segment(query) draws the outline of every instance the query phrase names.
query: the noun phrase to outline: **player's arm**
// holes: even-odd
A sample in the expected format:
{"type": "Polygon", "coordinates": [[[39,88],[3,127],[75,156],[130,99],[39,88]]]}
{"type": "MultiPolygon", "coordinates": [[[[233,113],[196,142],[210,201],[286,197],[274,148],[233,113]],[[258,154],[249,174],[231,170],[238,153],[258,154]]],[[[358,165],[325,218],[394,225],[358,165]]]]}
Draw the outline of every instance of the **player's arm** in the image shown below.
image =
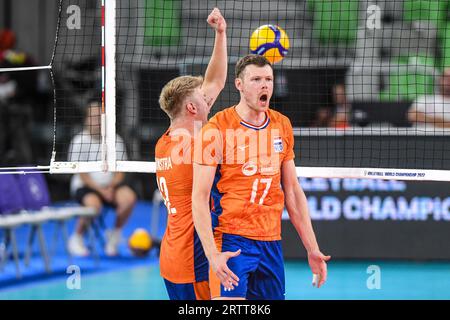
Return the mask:
{"type": "Polygon", "coordinates": [[[305,248],[307,251],[309,264],[313,273],[319,275],[319,279],[318,288],[326,281],[327,275],[327,270],[326,261],[330,260],[331,256],[326,256],[321,253],[314,233],[309,213],[306,195],[298,182],[295,165],[293,160],[283,161],[282,168],[282,185],[285,196],[285,203],[290,219],[301,239],[305,248]]]}
{"type": "Polygon", "coordinates": [[[212,224],[209,205],[210,193],[216,170],[216,166],[210,166],[193,163],[193,181],[192,204],[192,209],[193,219],[196,231],[200,239],[206,256],[213,271],[216,273],[222,284],[227,289],[233,289],[233,286],[237,286],[239,279],[228,267],[226,263],[229,258],[236,256],[241,252],[219,252],[216,246],[212,230],[212,224]]]}
{"type": "Polygon", "coordinates": [[[450,128],[450,122],[441,117],[434,115],[430,115],[424,112],[420,111],[419,111],[414,107],[413,106],[408,113],[408,119],[411,123],[416,124],[431,124],[436,127],[443,128],[450,128]]]}
{"type": "Polygon", "coordinates": [[[203,93],[207,99],[208,105],[211,108],[220,93],[223,89],[225,85],[227,75],[228,61],[227,51],[226,22],[219,10],[215,7],[208,17],[207,21],[209,25],[215,29],[215,40],[213,52],[205,74],[202,89],[203,93]]]}

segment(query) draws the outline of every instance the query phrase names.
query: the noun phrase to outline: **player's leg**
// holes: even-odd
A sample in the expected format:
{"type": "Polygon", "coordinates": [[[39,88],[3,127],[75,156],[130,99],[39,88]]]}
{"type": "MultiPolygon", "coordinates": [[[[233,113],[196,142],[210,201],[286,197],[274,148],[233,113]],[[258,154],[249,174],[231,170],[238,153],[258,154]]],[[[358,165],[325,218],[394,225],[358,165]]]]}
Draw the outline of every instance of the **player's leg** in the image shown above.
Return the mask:
{"type": "Polygon", "coordinates": [[[253,245],[254,241],[240,236],[227,234],[220,234],[216,233],[215,238],[218,249],[223,252],[228,251],[234,252],[241,248],[241,253],[236,257],[229,259],[227,263],[228,268],[239,277],[239,284],[231,291],[225,291],[225,289],[218,278],[211,269],[209,275],[211,294],[212,299],[223,300],[234,300],[245,299],[247,295],[247,289],[248,279],[251,274],[257,267],[259,260],[259,255],[253,245]]]}
{"type": "Polygon", "coordinates": [[[261,259],[257,269],[250,277],[248,283],[248,292],[247,299],[252,300],[285,300],[285,281],[284,262],[281,245],[281,241],[259,241],[258,244],[261,259]]]}
{"type": "MultiPolygon", "coordinates": [[[[71,236],[69,240],[68,247],[71,254],[75,256],[85,256],[89,255],[89,250],[85,247],[83,236],[90,222],[90,218],[84,218],[82,217],[77,220],[75,231],[71,236]]],[[[86,207],[94,208],[96,213],[100,213],[103,206],[103,202],[99,194],[93,190],[89,188],[81,188],[76,191],[76,198],[79,203],[86,207]]]]}

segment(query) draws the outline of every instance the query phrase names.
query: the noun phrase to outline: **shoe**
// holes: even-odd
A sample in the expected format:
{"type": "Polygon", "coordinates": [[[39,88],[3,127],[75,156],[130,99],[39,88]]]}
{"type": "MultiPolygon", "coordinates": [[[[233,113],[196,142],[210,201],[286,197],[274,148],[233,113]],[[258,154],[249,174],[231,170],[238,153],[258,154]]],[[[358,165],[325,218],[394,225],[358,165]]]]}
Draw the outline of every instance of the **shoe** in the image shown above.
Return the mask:
{"type": "Polygon", "coordinates": [[[122,235],[121,230],[115,229],[111,230],[107,230],[106,235],[107,241],[105,247],[105,254],[108,256],[117,256],[119,252],[118,251],[118,247],[122,239],[122,235]]]}
{"type": "Polygon", "coordinates": [[[68,249],[71,255],[75,256],[84,257],[89,255],[89,250],[85,247],[83,236],[82,236],[78,234],[73,234],[69,239],[68,245],[68,249]]]}

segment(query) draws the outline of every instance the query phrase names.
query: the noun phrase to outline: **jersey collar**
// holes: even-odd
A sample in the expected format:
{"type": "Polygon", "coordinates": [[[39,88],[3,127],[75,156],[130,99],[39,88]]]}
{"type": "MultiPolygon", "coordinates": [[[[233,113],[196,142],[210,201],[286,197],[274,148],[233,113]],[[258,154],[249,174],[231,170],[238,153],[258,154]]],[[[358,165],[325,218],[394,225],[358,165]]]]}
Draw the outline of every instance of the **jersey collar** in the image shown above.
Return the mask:
{"type": "Polygon", "coordinates": [[[248,128],[255,130],[261,130],[265,128],[269,125],[270,120],[267,110],[265,113],[265,118],[264,122],[260,126],[256,126],[248,122],[247,122],[240,118],[235,109],[235,108],[233,109],[235,114],[238,118],[240,122],[240,124],[248,128]]]}

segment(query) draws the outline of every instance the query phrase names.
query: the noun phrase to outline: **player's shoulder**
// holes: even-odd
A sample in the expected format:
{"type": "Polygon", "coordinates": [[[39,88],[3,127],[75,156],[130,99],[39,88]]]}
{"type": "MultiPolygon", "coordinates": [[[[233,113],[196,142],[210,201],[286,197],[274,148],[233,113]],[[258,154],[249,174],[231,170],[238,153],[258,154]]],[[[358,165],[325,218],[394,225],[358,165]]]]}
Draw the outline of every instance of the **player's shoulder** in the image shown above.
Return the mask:
{"type": "Polygon", "coordinates": [[[208,125],[216,127],[220,129],[225,128],[229,128],[236,120],[235,112],[234,110],[234,106],[223,109],[217,113],[208,121],[208,125]]]}
{"type": "Polygon", "coordinates": [[[168,134],[169,130],[168,129],[165,133],[160,136],[156,143],[155,148],[155,156],[157,157],[162,156],[168,152],[170,148],[170,144],[171,140],[169,135],[168,134]]]}
{"type": "Polygon", "coordinates": [[[185,129],[181,128],[173,130],[168,129],[164,134],[160,136],[156,143],[155,148],[157,150],[163,149],[164,150],[181,144],[184,148],[191,147],[194,143],[194,137],[185,129]]]}
{"type": "Polygon", "coordinates": [[[270,120],[273,122],[279,122],[284,125],[288,124],[290,126],[291,124],[290,119],[282,113],[272,109],[269,109],[268,113],[269,113],[270,120]]]}
{"type": "Polygon", "coordinates": [[[163,135],[159,137],[155,145],[155,149],[157,153],[162,147],[163,149],[163,146],[165,138],[166,133],[163,134],[163,135]]]}

